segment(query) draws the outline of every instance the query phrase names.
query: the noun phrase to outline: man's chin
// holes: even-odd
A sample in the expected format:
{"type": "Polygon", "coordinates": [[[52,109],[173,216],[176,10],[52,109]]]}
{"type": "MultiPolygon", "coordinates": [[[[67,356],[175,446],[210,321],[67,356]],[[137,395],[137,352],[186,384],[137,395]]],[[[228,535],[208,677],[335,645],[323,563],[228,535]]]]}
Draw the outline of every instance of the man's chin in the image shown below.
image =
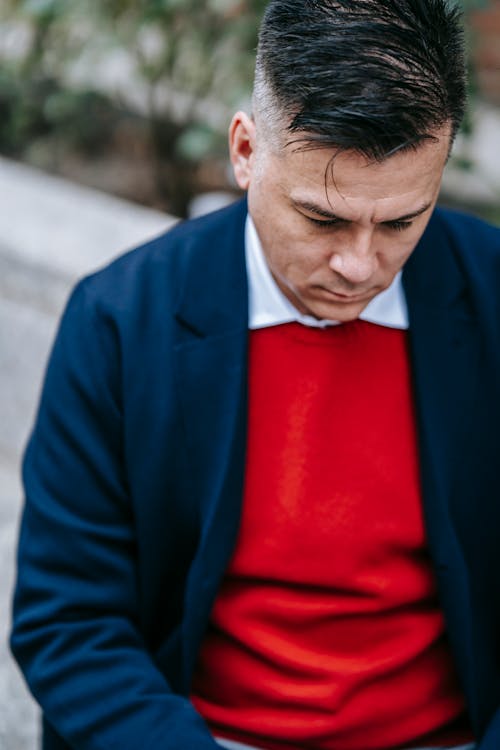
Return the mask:
{"type": "Polygon", "coordinates": [[[350,322],[358,319],[360,315],[369,303],[370,299],[365,300],[347,301],[339,301],[324,303],[310,304],[308,314],[320,320],[329,320],[344,323],[350,322]]]}

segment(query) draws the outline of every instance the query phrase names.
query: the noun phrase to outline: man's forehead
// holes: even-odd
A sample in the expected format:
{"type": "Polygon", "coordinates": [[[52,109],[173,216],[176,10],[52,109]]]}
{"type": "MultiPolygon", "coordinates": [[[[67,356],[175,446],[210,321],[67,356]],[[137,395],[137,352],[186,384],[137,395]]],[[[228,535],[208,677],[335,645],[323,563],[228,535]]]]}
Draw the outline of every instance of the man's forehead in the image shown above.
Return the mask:
{"type": "Polygon", "coordinates": [[[446,156],[444,148],[440,151],[433,148],[421,153],[396,155],[386,162],[374,163],[359,154],[338,153],[333,170],[328,171],[329,154],[321,151],[312,151],[293,154],[290,158],[279,157],[270,164],[268,172],[276,191],[268,194],[269,200],[277,199],[306,214],[326,219],[339,219],[347,221],[368,221],[377,223],[398,220],[411,220],[426,213],[435,202],[439,189],[446,156]]]}

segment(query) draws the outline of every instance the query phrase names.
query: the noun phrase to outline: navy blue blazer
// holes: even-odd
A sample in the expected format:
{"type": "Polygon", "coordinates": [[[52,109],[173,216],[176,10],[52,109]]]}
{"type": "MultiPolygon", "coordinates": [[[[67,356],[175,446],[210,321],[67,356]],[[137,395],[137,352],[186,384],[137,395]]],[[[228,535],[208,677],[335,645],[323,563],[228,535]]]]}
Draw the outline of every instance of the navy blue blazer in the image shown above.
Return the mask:
{"type": "MultiPolygon", "coordinates": [[[[44,750],[214,750],[216,745],[187,698],[195,660],[219,584],[232,551],[239,520],[244,464],[246,425],[247,287],[244,258],[245,202],[204,218],[183,224],[78,284],[70,299],[51,355],[37,419],[24,462],[26,501],[21,531],[11,647],[44,713],[44,750]]],[[[428,539],[452,647],[480,750],[499,750],[500,739],[500,231],[471,218],[436,209],[425,234],[405,267],[403,279],[409,308],[412,368],[417,409],[422,481],[428,539]]]]}

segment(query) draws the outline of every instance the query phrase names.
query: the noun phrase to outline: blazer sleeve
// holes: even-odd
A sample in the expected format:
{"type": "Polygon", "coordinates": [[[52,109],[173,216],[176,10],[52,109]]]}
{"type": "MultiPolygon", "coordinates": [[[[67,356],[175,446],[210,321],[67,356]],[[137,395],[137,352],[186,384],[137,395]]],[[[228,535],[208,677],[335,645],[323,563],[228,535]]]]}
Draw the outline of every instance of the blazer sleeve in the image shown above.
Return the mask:
{"type": "Polygon", "coordinates": [[[123,459],[123,418],[120,401],[120,373],[118,336],[113,320],[99,311],[85,281],[78,284],[66,308],[48,366],[37,419],[24,459],[25,500],[18,554],[18,577],[15,593],[11,647],[29,685],[51,726],[76,750],[214,750],[217,746],[188,699],[174,694],[147,651],[138,627],[138,604],[134,523],[127,491],[126,470],[123,459]]]}

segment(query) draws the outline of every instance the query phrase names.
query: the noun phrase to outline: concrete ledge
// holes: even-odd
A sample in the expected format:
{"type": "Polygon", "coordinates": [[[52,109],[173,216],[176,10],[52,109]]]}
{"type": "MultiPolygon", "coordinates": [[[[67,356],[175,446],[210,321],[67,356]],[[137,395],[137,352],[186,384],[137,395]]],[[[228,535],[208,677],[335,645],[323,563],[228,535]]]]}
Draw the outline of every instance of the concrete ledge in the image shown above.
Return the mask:
{"type": "Polygon", "coordinates": [[[23,300],[29,305],[38,304],[55,312],[60,309],[62,295],[77,278],[104,264],[123,251],[165,230],[176,221],[172,217],[66,181],[13,162],[0,158],[0,194],[2,198],[2,210],[0,214],[0,295],[23,300]]]}
{"type": "Polygon", "coordinates": [[[38,746],[38,709],[29,695],[22,678],[8,651],[7,640],[10,628],[9,619],[11,592],[14,571],[15,549],[18,523],[16,509],[20,504],[20,493],[17,478],[11,467],[3,465],[0,461],[0,562],[2,573],[0,581],[0,745],[3,750],[35,750],[38,746]]]}
{"type": "Polygon", "coordinates": [[[0,218],[0,377],[3,393],[9,397],[0,401],[0,454],[10,460],[17,459],[31,421],[44,365],[60,312],[71,288],[79,277],[103,265],[122,252],[164,231],[175,222],[174,218],[43,173],[4,159],[0,159],[0,193],[2,199],[0,218]]]}

